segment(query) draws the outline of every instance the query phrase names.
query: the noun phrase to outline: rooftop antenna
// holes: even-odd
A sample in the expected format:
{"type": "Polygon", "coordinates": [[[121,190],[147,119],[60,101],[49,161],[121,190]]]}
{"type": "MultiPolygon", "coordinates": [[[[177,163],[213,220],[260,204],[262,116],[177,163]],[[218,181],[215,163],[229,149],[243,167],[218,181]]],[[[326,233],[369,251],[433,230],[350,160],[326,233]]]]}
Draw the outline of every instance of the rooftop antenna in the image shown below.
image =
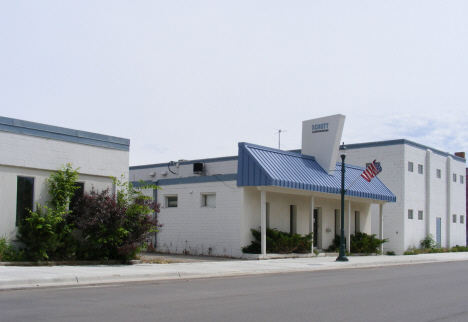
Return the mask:
{"type": "Polygon", "coordinates": [[[281,134],[282,132],[286,132],[288,131],[284,130],[279,129],[278,132],[277,132],[273,134],[278,134],[278,149],[280,149],[280,142],[281,134]]]}

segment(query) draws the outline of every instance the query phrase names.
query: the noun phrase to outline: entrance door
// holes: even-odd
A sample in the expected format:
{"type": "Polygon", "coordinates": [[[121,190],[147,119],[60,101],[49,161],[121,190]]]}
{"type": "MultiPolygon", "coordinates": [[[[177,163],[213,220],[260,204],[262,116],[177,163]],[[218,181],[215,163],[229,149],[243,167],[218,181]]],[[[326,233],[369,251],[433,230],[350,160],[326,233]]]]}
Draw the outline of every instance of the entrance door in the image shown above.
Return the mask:
{"type": "Polygon", "coordinates": [[[441,247],[441,218],[436,218],[436,243],[438,247],[441,247]]]}
{"type": "Polygon", "coordinates": [[[318,245],[318,209],[314,209],[313,215],[314,219],[313,234],[313,241],[314,247],[317,247],[318,245]]]}

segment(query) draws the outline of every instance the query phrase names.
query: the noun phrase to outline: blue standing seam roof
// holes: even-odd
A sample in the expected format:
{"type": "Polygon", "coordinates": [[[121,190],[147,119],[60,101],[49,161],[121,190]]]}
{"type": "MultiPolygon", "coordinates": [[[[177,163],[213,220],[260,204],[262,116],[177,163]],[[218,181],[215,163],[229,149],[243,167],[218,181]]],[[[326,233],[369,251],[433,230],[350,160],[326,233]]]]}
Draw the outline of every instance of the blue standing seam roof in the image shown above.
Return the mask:
{"type": "MultiPolygon", "coordinates": [[[[279,150],[247,143],[239,143],[239,151],[237,185],[240,186],[274,186],[313,191],[336,194],[341,194],[341,163],[336,164],[334,175],[329,175],[316,161],[314,157],[303,155],[293,152],[279,150]]],[[[396,196],[376,177],[370,183],[360,176],[365,168],[349,165],[345,165],[345,187],[348,187],[357,178],[356,182],[347,190],[346,195],[349,196],[392,202],[396,202],[396,196]]]]}

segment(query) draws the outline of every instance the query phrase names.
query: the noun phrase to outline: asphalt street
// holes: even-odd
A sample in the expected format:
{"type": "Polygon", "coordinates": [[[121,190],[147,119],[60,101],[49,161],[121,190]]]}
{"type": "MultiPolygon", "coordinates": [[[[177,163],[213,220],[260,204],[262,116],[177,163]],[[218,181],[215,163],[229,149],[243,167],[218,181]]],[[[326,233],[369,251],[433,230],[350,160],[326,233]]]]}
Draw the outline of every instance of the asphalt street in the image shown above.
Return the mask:
{"type": "Polygon", "coordinates": [[[0,321],[198,321],[395,321],[468,321],[467,293],[468,279],[468,261],[447,263],[432,263],[412,265],[288,273],[262,275],[128,283],[105,285],[71,286],[14,290],[4,290],[0,292],[0,321]]]}

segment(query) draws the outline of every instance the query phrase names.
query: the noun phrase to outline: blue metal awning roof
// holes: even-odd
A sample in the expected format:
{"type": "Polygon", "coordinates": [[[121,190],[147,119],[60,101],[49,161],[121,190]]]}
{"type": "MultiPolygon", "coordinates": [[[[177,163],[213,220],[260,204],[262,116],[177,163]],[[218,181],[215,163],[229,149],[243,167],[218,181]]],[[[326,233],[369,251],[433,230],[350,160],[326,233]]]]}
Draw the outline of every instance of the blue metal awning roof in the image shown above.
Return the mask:
{"type": "MultiPolygon", "coordinates": [[[[273,186],[336,194],[341,194],[341,163],[336,163],[335,175],[328,175],[322,167],[316,162],[314,157],[304,155],[297,153],[279,150],[251,144],[247,143],[239,143],[239,149],[237,183],[238,186],[273,186]]],[[[358,177],[357,181],[347,190],[346,195],[355,197],[392,202],[396,202],[396,196],[376,177],[370,183],[366,181],[360,176],[364,168],[350,165],[346,165],[345,182],[345,187],[347,187],[358,177]]]]}

